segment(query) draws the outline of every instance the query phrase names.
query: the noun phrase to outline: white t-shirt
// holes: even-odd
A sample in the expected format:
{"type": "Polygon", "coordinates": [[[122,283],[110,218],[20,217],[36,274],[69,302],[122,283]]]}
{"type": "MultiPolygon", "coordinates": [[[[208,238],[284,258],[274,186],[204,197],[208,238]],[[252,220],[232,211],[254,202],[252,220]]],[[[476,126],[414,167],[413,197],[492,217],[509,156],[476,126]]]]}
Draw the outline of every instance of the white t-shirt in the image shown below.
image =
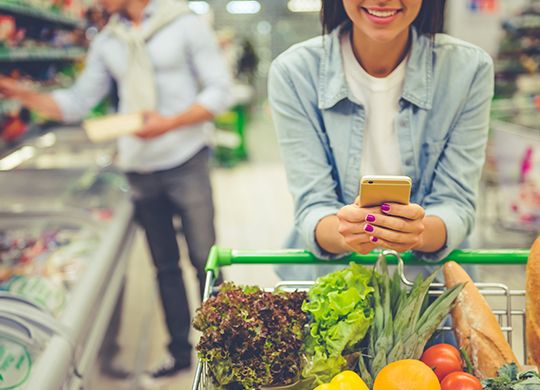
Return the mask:
{"type": "Polygon", "coordinates": [[[405,77],[407,58],[405,58],[391,74],[383,78],[377,78],[370,75],[365,71],[355,57],[351,44],[350,33],[341,35],[341,49],[346,80],[352,96],[365,108],[365,124],[363,134],[363,144],[361,164],[361,175],[402,175],[402,169],[398,139],[395,129],[394,122],[399,109],[399,101],[402,93],[405,77]]]}

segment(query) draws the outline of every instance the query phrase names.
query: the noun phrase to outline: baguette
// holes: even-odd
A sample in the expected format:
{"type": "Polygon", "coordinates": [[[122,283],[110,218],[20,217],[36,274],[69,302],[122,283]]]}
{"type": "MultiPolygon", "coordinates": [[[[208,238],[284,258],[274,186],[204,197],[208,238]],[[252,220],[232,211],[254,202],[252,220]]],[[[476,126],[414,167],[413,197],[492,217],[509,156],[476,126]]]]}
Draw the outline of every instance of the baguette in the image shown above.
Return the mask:
{"type": "Polygon", "coordinates": [[[538,296],[540,289],[540,238],[538,238],[532,246],[528,261],[526,275],[526,312],[527,316],[526,327],[528,359],[528,363],[535,366],[540,367],[540,303],[538,300],[538,296]]]}
{"type": "Polygon", "coordinates": [[[465,287],[458,297],[452,312],[453,325],[458,342],[468,355],[473,363],[475,376],[481,379],[496,377],[498,369],[508,363],[513,362],[520,366],[502,331],[500,326],[489,305],[464,269],[455,262],[446,263],[443,269],[446,287],[450,288],[459,283],[465,283],[465,287]]]}

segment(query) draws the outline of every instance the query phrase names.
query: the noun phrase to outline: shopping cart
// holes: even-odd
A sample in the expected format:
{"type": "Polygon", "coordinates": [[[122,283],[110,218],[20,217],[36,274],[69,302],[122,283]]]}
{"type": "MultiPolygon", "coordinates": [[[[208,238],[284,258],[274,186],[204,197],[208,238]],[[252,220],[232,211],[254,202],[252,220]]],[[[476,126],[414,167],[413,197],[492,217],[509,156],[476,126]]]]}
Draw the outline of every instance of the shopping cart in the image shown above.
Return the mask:
{"type": "MultiPolygon", "coordinates": [[[[217,247],[212,247],[206,266],[207,278],[204,293],[204,300],[208,299],[215,292],[214,283],[221,268],[235,264],[295,264],[314,265],[323,264],[328,265],[328,261],[317,259],[312,253],[302,250],[262,251],[243,251],[217,247]]],[[[523,363],[526,359],[527,354],[525,336],[525,290],[512,290],[503,283],[476,283],[482,294],[488,299],[508,341],[515,351],[522,349],[523,363]]],[[[461,264],[480,265],[522,265],[527,263],[529,250],[484,250],[480,251],[464,250],[456,250],[449,255],[446,260],[452,260],[461,264]]],[[[405,277],[404,270],[405,265],[427,265],[417,259],[410,253],[399,254],[394,251],[386,250],[381,252],[376,252],[366,255],[353,255],[333,262],[333,264],[347,264],[354,262],[365,265],[374,264],[383,256],[387,259],[388,263],[397,265],[397,270],[404,286],[412,286],[412,282],[405,277]]],[[[199,360],[196,370],[192,390],[205,390],[213,388],[207,365],[199,360]]],[[[308,290],[315,282],[284,281],[279,283],[272,289],[265,289],[271,291],[278,289],[287,291],[302,290],[308,290]]],[[[433,283],[430,288],[429,295],[441,295],[445,286],[440,283],[433,283]]],[[[452,331],[451,327],[442,326],[439,331],[446,332],[452,331]]]]}

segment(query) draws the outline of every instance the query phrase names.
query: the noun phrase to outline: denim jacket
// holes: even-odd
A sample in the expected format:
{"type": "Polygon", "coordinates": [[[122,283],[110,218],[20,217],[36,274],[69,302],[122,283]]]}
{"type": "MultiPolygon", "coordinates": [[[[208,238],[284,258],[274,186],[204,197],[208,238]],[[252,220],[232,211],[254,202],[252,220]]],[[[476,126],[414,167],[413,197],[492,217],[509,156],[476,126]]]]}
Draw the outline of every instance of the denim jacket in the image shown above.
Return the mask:
{"type": "MultiPolygon", "coordinates": [[[[411,201],[425,207],[426,214],[440,217],[446,225],[447,237],[445,246],[436,253],[416,253],[426,261],[438,261],[462,244],[474,226],[477,193],[485,154],[488,132],[490,105],[493,94],[493,63],[489,55],[479,48],[444,34],[438,34],[433,37],[419,35],[412,27],[411,46],[399,111],[394,121],[399,143],[403,173],[413,179],[411,201]]],[[[337,258],[321,249],[315,239],[315,227],[323,217],[336,213],[344,205],[353,203],[359,188],[365,109],[353,98],[345,78],[340,50],[340,29],[335,29],[332,33],[297,44],[280,55],[272,64],[269,76],[269,96],[275,126],[294,203],[297,247],[303,247],[323,259],[337,258]]]]}

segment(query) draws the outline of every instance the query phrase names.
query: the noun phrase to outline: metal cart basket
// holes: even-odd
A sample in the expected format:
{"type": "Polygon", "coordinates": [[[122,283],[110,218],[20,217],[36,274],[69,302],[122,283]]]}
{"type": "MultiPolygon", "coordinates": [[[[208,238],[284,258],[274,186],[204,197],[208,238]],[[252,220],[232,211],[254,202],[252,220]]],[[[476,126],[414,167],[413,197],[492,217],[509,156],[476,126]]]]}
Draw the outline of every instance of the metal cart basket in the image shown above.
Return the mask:
{"type": "MultiPolygon", "coordinates": [[[[507,338],[517,355],[522,356],[523,363],[526,359],[525,320],[525,290],[512,290],[503,283],[475,283],[490,304],[507,338]]],[[[312,265],[323,264],[328,265],[328,261],[318,259],[308,251],[300,250],[265,251],[243,251],[217,247],[213,247],[209,255],[206,267],[207,277],[204,295],[204,300],[208,299],[214,292],[214,283],[221,267],[230,266],[234,264],[299,264],[312,265]]],[[[529,250],[455,250],[444,261],[452,260],[461,264],[478,265],[523,265],[527,263],[529,250]]],[[[403,271],[406,265],[427,265],[417,259],[410,253],[399,254],[394,251],[386,250],[365,255],[354,254],[332,263],[346,265],[352,262],[366,265],[375,264],[381,256],[385,256],[389,264],[396,264],[403,284],[410,287],[413,283],[406,279],[403,271]]],[[[214,389],[205,363],[199,361],[196,370],[192,390],[201,390],[214,389]]],[[[283,281],[268,291],[276,289],[287,290],[308,290],[315,282],[283,281]]],[[[443,291],[444,285],[440,283],[432,283],[429,293],[433,295],[440,295],[443,291]]],[[[443,326],[439,329],[444,332],[452,331],[451,327],[443,326]]]]}

